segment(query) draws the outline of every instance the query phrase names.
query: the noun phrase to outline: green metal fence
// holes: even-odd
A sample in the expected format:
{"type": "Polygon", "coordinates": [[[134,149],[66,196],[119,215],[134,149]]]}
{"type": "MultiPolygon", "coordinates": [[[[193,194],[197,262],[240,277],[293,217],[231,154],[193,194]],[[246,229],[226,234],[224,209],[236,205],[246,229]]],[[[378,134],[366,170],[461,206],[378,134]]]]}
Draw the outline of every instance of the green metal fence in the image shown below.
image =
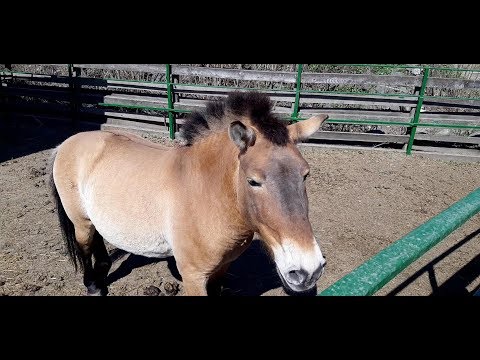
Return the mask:
{"type": "MultiPolygon", "coordinates": [[[[103,102],[96,104],[103,107],[148,110],[153,110],[165,113],[168,117],[170,138],[174,140],[177,127],[176,116],[180,113],[188,113],[192,110],[175,108],[174,94],[176,85],[186,85],[196,88],[217,88],[237,90],[266,90],[273,92],[291,93],[295,97],[290,115],[283,116],[283,120],[296,122],[306,119],[299,116],[301,98],[307,94],[354,95],[362,97],[373,96],[378,96],[401,99],[405,98],[416,99],[415,112],[411,115],[410,122],[390,121],[379,119],[367,119],[337,118],[331,115],[326,123],[361,125],[378,125],[399,126],[409,128],[409,137],[406,149],[406,154],[411,154],[418,127],[423,127],[457,129],[480,129],[480,125],[423,122],[421,110],[424,100],[433,98],[449,100],[480,101],[480,97],[455,97],[426,95],[426,90],[432,77],[432,71],[445,71],[451,74],[462,72],[480,73],[480,70],[443,67],[378,64],[335,64],[334,66],[350,67],[352,69],[367,67],[373,69],[419,69],[418,73],[423,73],[420,87],[417,93],[396,93],[357,91],[327,91],[311,89],[306,89],[301,76],[305,74],[303,64],[297,64],[296,79],[294,88],[269,89],[251,88],[228,86],[214,86],[186,83],[173,83],[172,64],[165,64],[165,81],[155,81],[123,80],[135,83],[152,83],[165,85],[168,100],[166,107],[131,105],[103,102]]],[[[75,80],[80,74],[75,72],[74,64],[67,64],[69,73],[71,90],[79,92],[75,80]]],[[[76,112],[79,105],[76,100],[72,102],[72,112],[76,112]]],[[[480,94],[480,88],[477,83],[476,88],[480,94]]],[[[8,73],[4,71],[2,76],[8,73]]]]}
{"type": "Polygon", "coordinates": [[[408,266],[462,225],[480,211],[480,188],[478,188],[445,210],[378,253],[348,274],[320,293],[321,296],[359,296],[372,295],[380,289],[408,266]]]}
{"type": "MultiPolygon", "coordinates": [[[[425,96],[425,91],[428,85],[428,81],[432,70],[437,70],[453,72],[476,72],[480,73],[480,70],[440,67],[393,65],[365,64],[340,64],[337,66],[366,67],[372,67],[402,69],[420,69],[423,73],[423,77],[420,89],[418,94],[410,94],[398,93],[394,94],[386,93],[356,92],[319,91],[315,90],[302,90],[302,82],[303,64],[297,64],[297,76],[295,89],[268,89],[271,91],[294,92],[295,96],[295,101],[293,105],[293,110],[290,116],[283,119],[289,121],[300,121],[305,119],[298,116],[301,93],[348,94],[369,96],[373,95],[388,96],[402,98],[407,97],[412,98],[416,98],[417,102],[414,115],[409,123],[375,120],[361,120],[345,119],[330,117],[326,122],[331,123],[357,124],[366,125],[390,125],[403,126],[411,128],[409,140],[406,149],[406,153],[410,156],[416,133],[418,127],[429,127],[459,129],[480,129],[480,126],[476,125],[447,124],[425,123],[421,123],[421,110],[424,99],[429,98],[456,99],[469,101],[480,101],[480,98],[470,97],[425,96]]],[[[105,103],[101,103],[98,105],[109,107],[123,107],[135,109],[154,110],[164,111],[168,113],[170,128],[170,138],[174,139],[176,126],[175,117],[175,112],[187,113],[191,111],[187,110],[179,110],[174,108],[173,95],[173,89],[170,68],[171,64],[167,64],[166,81],[162,83],[167,85],[168,103],[168,108],[157,107],[135,106],[129,106],[105,103]]],[[[224,86],[221,88],[243,90],[252,90],[252,88],[244,88],[224,86]]],[[[187,85],[197,87],[203,87],[206,85],[192,84],[187,85]]]]}

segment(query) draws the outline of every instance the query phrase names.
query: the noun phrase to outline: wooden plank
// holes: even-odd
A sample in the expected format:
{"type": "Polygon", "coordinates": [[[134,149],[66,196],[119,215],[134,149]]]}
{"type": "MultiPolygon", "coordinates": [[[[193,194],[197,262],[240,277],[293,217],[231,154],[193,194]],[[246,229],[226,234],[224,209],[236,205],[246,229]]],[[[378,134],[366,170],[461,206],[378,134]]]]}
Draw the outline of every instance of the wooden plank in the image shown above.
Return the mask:
{"type": "Polygon", "coordinates": [[[408,113],[395,112],[381,111],[372,110],[338,109],[320,109],[302,108],[299,114],[300,117],[309,117],[314,115],[323,114],[329,114],[330,119],[349,120],[371,120],[382,121],[401,122],[408,123],[410,122],[410,118],[408,113]]]}
{"type": "Polygon", "coordinates": [[[74,67],[89,69],[114,70],[119,70],[139,72],[156,73],[164,74],[166,71],[166,64],[73,64],[74,67]]]}
{"type": "Polygon", "coordinates": [[[415,140],[435,142],[461,143],[468,144],[476,144],[480,145],[480,137],[472,137],[466,136],[450,135],[442,136],[434,135],[422,134],[418,134],[415,136],[415,140]]]}
{"type": "MultiPolygon", "coordinates": [[[[206,99],[201,99],[206,102],[215,101],[225,98],[229,95],[228,94],[220,93],[210,93],[203,92],[199,93],[195,93],[194,95],[198,96],[209,97],[206,99]]],[[[276,102],[289,102],[293,103],[295,99],[295,95],[281,96],[271,95],[273,96],[269,96],[270,100],[275,103],[276,102]]],[[[189,100],[192,98],[181,97],[179,99],[180,102],[182,99],[189,100]]],[[[185,94],[182,92],[177,92],[177,94],[185,94]]],[[[197,99],[193,99],[191,100],[195,100],[197,99]]]]}
{"type": "Polygon", "coordinates": [[[70,105],[50,103],[34,103],[24,101],[20,102],[14,103],[9,103],[7,107],[8,111],[19,113],[39,113],[37,114],[46,113],[70,113],[71,110],[70,105]]]}
{"type": "MultiPolygon", "coordinates": [[[[396,149],[374,147],[360,146],[345,145],[329,144],[307,143],[299,143],[298,145],[301,147],[313,147],[329,149],[333,150],[362,151],[390,152],[399,153],[405,153],[404,150],[396,149]]],[[[415,157],[427,157],[444,161],[472,162],[480,162],[480,156],[458,155],[444,154],[440,153],[420,152],[413,151],[412,154],[415,157]]]]}
{"type": "MultiPolygon", "coordinates": [[[[106,123],[101,125],[101,129],[106,131],[111,130],[122,130],[122,131],[139,133],[148,134],[155,134],[164,135],[168,136],[169,133],[168,130],[160,129],[147,129],[141,128],[133,125],[129,125],[109,124],[106,123]]],[[[178,137],[178,133],[175,133],[175,136],[178,137]]]]}
{"type": "Polygon", "coordinates": [[[455,89],[459,90],[460,89],[480,89],[480,80],[470,80],[454,78],[446,78],[432,77],[428,79],[427,87],[442,88],[455,89]]]}
{"type": "Polygon", "coordinates": [[[310,93],[301,93],[300,98],[300,105],[305,104],[350,104],[384,106],[384,107],[393,106],[416,106],[417,102],[416,98],[412,97],[406,98],[398,98],[385,96],[357,95],[330,94],[310,93]]]}
{"type": "Polygon", "coordinates": [[[229,69],[217,68],[197,67],[177,65],[172,65],[172,75],[191,76],[196,76],[209,77],[221,79],[250,80],[253,81],[267,81],[291,83],[296,83],[296,72],[278,72],[254,70],[245,70],[229,69]]]}
{"type": "Polygon", "coordinates": [[[409,139],[409,135],[394,135],[380,134],[358,133],[349,132],[327,131],[321,131],[313,134],[309,139],[316,140],[346,141],[365,142],[388,143],[407,143],[409,139]]]}
{"type": "MultiPolygon", "coordinates": [[[[401,122],[410,123],[410,117],[408,113],[388,111],[368,110],[344,109],[320,109],[302,108],[299,114],[300,117],[307,117],[319,114],[328,114],[331,119],[348,120],[369,120],[382,121],[401,122]]],[[[420,119],[420,127],[422,123],[432,123],[458,125],[480,125],[480,113],[477,114],[479,115],[458,113],[446,113],[436,114],[422,113],[420,119]]]]}
{"type": "MultiPolygon", "coordinates": [[[[248,91],[244,89],[226,88],[212,88],[200,86],[182,85],[174,85],[173,87],[176,94],[208,96],[212,98],[223,98],[227,96],[231,93],[236,91],[243,92],[248,91]]],[[[256,90],[259,92],[265,94],[270,97],[271,101],[280,101],[293,102],[295,98],[295,93],[271,91],[267,89],[264,90],[256,90]]]]}
{"type": "MultiPolygon", "coordinates": [[[[45,120],[57,122],[61,122],[68,126],[71,126],[71,122],[72,120],[71,116],[66,116],[51,114],[16,114],[16,117],[21,118],[32,118],[40,120],[40,121],[45,120]]],[[[94,130],[99,129],[101,124],[97,122],[85,120],[79,120],[77,123],[83,127],[91,127],[93,128],[88,130],[94,130]]]]}
{"type": "Polygon", "coordinates": [[[52,66],[56,67],[60,67],[67,68],[68,66],[68,64],[40,64],[43,65],[52,66]]]}
{"type": "MultiPolygon", "coordinates": [[[[200,111],[206,108],[206,104],[211,100],[192,99],[188,99],[182,98],[179,102],[175,103],[175,109],[195,111],[200,111]]],[[[276,114],[283,115],[287,114],[291,114],[291,108],[281,107],[275,106],[273,109],[273,113],[276,114]]]]}
{"type": "Polygon", "coordinates": [[[70,91],[66,88],[63,90],[58,89],[49,90],[51,89],[31,88],[22,88],[16,87],[8,86],[4,88],[5,93],[8,96],[25,96],[39,98],[43,98],[47,99],[48,98],[58,100],[69,101],[71,97],[70,91]]]}
{"type": "Polygon", "coordinates": [[[412,87],[421,85],[421,77],[411,76],[385,75],[346,74],[326,73],[314,73],[304,72],[302,75],[302,83],[313,84],[344,85],[356,85],[361,86],[385,84],[392,86],[401,86],[412,87]]]}
{"type": "Polygon", "coordinates": [[[462,112],[454,113],[453,112],[447,113],[427,113],[423,112],[425,113],[421,113],[420,119],[420,123],[432,123],[459,124],[480,125],[480,113],[460,113],[462,112]]]}
{"type": "MultiPolygon", "coordinates": [[[[126,88],[139,88],[140,90],[147,89],[159,89],[166,90],[166,84],[150,82],[141,82],[121,80],[84,77],[77,78],[77,84],[84,86],[96,86],[100,87],[117,86],[123,86],[126,88]]],[[[23,81],[54,83],[65,84],[69,84],[69,77],[65,76],[47,75],[31,74],[13,73],[14,76],[6,75],[7,80],[11,78],[23,81]]]]}
{"type": "MultiPolygon", "coordinates": [[[[318,131],[309,138],[319,140],[348,141],[368,142],[387,143],[407,143],[409,139],[409,135],[372,134],[366,133],[345,132],[331,131],[318,131]]],[[[474,144],[480,145],[480,138],[453,135],[439,136],[424,134],[418,134],[415,138],[416,141],[425,141],[432,142],[451,143],[474,144]]]]}
{"type": "MultiPolygon", "coordinates": [[[[109,118],[123,119],[141,122],[153,122],[161,124],[168,123],[169,121],[168,116],[145,115],[141,114],[124,113],[109,111],[103,108],[85,108],[81,109],[81,113],[98,116],[103,116],[109,118]]],[[[184,124],[184,119],[178,119],[177,124],[184,124]]]]}
{"type": "Polygon", "coordinates": [[[5,80],[13,79],[22,81],[26,82],[28,81],[37,82],[48,83],[69,84],[69,77],[64,76],[37,74],[13,73],[4,75],[5,80]]]}
{"type": "Polygon", "coordinates": [[[450,107],[454,107],[471,108],[480,109],[480,100],[471,100],[449,99],[443,99],[440,97],[436,98],[426,98],[423,102],[423,106],[429,106],[450,107]]]}
{"type": "Polygon", "coordinates": [[[149,82],[135,82],[129,81],[108,79],[86,78],[83,77],[78,79],[79,84],[87,86],[94,86],[112,88],[120,88],[138,90],[162,90],[166,91],[166,84],[155,83],[149,82]]]}
{"type": "Polygon", "coordinates": [[[405,151],[400,149],[375,147],[360,145],[355,145],[333,144],[329,144],[309,142],[304,142],[297,144],[300,146],[313,147],[330,149],[339,150],[361,151],[365,150],[385,152],[390,152],[405,153],[405,151]]]}
{"type": "Polygon", "coordinates": [[[158,123],[138,122],[138,121],[123,119],[113,118],[109,117],[106,119],[106,123],[112,125],[118,125],[125,126],[134,127],[147,130],[164,130],[169,129],[165,125],[158,123]]]}
{"type": "Polygon", "coordinates": [[[416,151],[412,151],[412,155],[415,157],[425,157],[438,160],[444,161],[467,162],[471,163],[472,162],[480,162],[480,156],[464,155],[457,155],[440,153],[436,152],[416,151]]]}
{"type": "Polygon", "coordinates": [[[144,96],[124,94],[113,94],[111,95],[106,95],[104,98],[104,102],[107,103],[121,105],[149,106],[154,107],[168,107],[167,97],[160,97],[144,96]]]}
{"type": "Polygon", "coordinates": [[[424,146],[416,145],[414,144],[412,149],[416,151],[420,151],[439,153],[451,155],[474,156],[478,156],[480,159],[480,150],[476,149],[449,148],[445,147],[428,146],[424,146]]]}
{"type": "MultiPolygon", "coordinates": [[[[8,86],[4,88],[6,94],[11,97],[18,96],[23,96],[46,99],[61,101],[71,101],[71,90],[68,88],[58,88],[46,86],[47,87],[37,86],[24,87],[8,86]]],[[[97,90],[90,90],[89,92],[83,91],[78,97],[79,103],[86,103],[95,104],[103,101],[105,94],[97,90]]]]}
{"type": "MultiPolygon", "coordinates": [[[[215,95],[219,94],[226,95],[230,94],[231,92],[242,91],[247,91],[251,89],[246,90],[242,88],[242,89],[222,87],[209,87],[205,86],[185,85],[179,83],[172,86],[175,92],[187,94],[196,94],[215,95]]],[[[256,89],[256,91],[260,92],[269,96],[295,96],[295,93],[292,91],[275,91],[268,89],[256,89]]]]}

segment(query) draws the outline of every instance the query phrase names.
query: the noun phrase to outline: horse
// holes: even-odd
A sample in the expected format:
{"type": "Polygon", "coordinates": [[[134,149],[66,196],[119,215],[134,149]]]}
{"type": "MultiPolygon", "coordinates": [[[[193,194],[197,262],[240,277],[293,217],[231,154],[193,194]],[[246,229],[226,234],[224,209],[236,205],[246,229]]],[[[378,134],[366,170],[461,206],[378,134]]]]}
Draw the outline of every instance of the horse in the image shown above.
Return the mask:
{"type": "Polygon", "coordinates": [[[184,143],[174,147],[157,144],[127,132],[102,130],[80,132],[68,138],[53,150],[51,163],[50,184],[68,254],[76,272],[81,267],[87,295],[108,295],[106,279],[112,263],[103,240],[124,251],[145,257],[164,258],[173,256],[182,279],[184,294],[188,296],[210,296],[206,286],[223,276],[232,262],[251,244],[254,233],[258,233],[274,263],[284,286],[294,292],[304,293],[312,289],[324,271],[325,259],[310,224],[306,182],[310,167],[297,148],[297,143],[307,139],[320,128],[329,115],[317,115],[305,120],[287,124],[272,113],[272,102],[268,96],[255,91],[245,92],[235,91],[225,99],[208,103],[205,110],[191,113],[179,131],[184,143]]]}

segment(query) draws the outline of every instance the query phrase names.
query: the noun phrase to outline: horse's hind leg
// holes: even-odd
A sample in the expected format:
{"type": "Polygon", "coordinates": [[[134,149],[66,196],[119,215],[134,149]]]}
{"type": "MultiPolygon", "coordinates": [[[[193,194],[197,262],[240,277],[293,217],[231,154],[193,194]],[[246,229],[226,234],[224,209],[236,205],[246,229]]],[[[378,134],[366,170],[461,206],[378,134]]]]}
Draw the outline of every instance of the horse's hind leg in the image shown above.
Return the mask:
{"type": "Polygon", "coordinates": [[[84,273],[83,278],[83,282],[87,289],[87,295],[96,296],[106,295],[108,291],[107,289],[106,278],[112,263],[105,246],[103,238],[96,230],[89,220],[83,224],[75,224],[75,234],[78,245],[78,254],[83,266],[84,273]],[[95,260],[95,264],[92,263],[92,254],[95,260]]]}
{"type": "Polygon", "coordinates": [[[94,268],[95,278],[95,284],[98,289],[100,289],[101,293],[106,295],[108,293],[106,279],[109,271],[111,267],[112,263],[111,259],[108,253],[102,236],[96,231],[95,231],[93,239],[92,249],[95,260],[94,268]]]}
{"type": "Polygon", "coordinates": [[[78,257],[82,264],[83,270],[83,282],[87,289],[87,295],[102,295],[102,289],[97,286],[96,273],[94,270],[92,262],[92,256],[95,245],[94,243],[96,230],[89,220],[81,223],[77,222],[74,222],[75,234],[76,240],[78,244],[77,251],[78,257]]]}

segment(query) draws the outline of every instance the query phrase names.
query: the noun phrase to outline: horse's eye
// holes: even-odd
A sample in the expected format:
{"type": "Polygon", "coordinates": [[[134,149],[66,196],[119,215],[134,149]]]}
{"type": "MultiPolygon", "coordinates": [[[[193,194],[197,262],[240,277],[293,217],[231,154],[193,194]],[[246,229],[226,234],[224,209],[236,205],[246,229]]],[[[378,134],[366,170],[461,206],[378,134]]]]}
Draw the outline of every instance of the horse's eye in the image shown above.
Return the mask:
{"type": "Polygon", "coordinates": [[[250,186],[255,187],[260,187],[261,185],[262,184],[250,178],[247,178],[247,182],[248,182],[250,186]]]}

